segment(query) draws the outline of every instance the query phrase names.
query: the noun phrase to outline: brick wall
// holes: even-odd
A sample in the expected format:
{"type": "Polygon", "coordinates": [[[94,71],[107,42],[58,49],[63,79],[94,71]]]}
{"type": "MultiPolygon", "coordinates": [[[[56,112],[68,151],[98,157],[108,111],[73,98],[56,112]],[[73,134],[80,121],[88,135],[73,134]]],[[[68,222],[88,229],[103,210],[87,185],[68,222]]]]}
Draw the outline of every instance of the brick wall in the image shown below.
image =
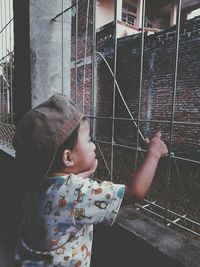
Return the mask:
{"type": "MultiPolygon", "coordinates": [[[[145,120],[162,120],[166,123],[156,122],[140,122],[141,131],[145,135],[150,135],[157,129],[161,129],[165,141],[169,144],[170,128],[170,122],[172,115],[172,109],[174,86],[175,55],[176,45],[176,30],[174,26],[164,31],[149,36],[145,35],[143,75],[140,106],[140,119],[145,120]]],[[[200,159],[199,141],[200,139],[200,126],[195,126],[187,125],[187,123],[198,123],[200,107],[199,103],[200,95],[200,77],[199,73],[200,67],[200,16],[186,22],[181,26],[176,93],[176,97],[174,111],[174,121],[186,122],[186,125],[179,124],[174,126],[173,131],[173,150],[177,152],[179,156],[191,156],[191,158],[200,159]]],[[[139,90],[141,47],[141,34],[129,36],[118,39],[117,64],[117,80],[125,100],[135,120],[138,115],[138,100],[140,95],[139,90]]],[[[113,104],[113,78],[101,56],[97,54],[97,64],[96,116],[112,117],[113,104]]],[[[113,69],[113,24],[111,23],[100,29],[97,33],[97,51],[102,53],[113,69]]],[[[115,123],[115,141],[124,144],[129,144],[134,145],[136,138],[136,128],[132,121],[124,120],[117,120],[115,123]]],[[[97,120],[97,137],[106,140],[110,140],[111,128],[111,119],[97,120]]],[[[128,113],[120,97],[116,87],[116,95],[115,116],[122,118],[130,118],[128,113]]],[[[87,85],[85,89],[86,95],[85,109],[89,114],[91,94],[91,64],[87,64],[87,85]]],[[[78,41],[79,59],[84,59],[84,26],[85,15],[79,20],[82,26],[78,41]]],[[[82,90],[83,65],[78,68],[78,92],[82,90]]],[[[87,52],[89,56],[92,48],[91,42],[92,34],[91,19],[89,22],[88,40],[90,40],[87,52]]],[[[72,81],[72,98],[74,95],[74,83],[72,81]]],[[[72,80],[74,81],[74,68],[72,69],[72,80]]],[[[79,102],[82,102],[81,93],[79,93],[79,102]]],[[[74,58],[74,51],[72,51],[72,58],[74,58]]]]}
{"type": "Polygon", "coordinates": [[[77,104],[81,111],[83,111],[86,115],[90,115],[91,101],[91,88],[92,84],[91,75],[91,64],[92,42],[92,32],[93,28],[92,19],[93,10],[92,1],[87,0],[78,1],[79,3],[77,15],[75,9],[72,13],[72,25],[71,48],[71,59],[72,63],[71,76],[71,96],[73,100],[77,99],[77,104]],[[77,76],[76,78],[75,62],[76,58],[78,63],[77,72],[77,76]],[[76,31],[76,16],[78,16],[78,25],[76,31]],[[90,62],[88,65],[85,61],[86,57],[90,62]],[[89,13],[88,10],[88,3],[89,5],[89,13]],[[76,53],[76,46],[77,48],[77,56],[76,53]],[[87,33],[85,32],[87,27],[87,33]],[[88,19],[86,18],[88,14],[88,19]]]}

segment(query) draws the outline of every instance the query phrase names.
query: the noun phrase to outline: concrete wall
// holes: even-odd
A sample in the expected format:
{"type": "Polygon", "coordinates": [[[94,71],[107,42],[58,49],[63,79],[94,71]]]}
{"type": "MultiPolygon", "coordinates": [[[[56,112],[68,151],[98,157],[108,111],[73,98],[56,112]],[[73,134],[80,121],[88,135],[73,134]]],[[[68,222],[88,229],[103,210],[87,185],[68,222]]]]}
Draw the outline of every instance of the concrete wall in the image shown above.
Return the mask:
{"type": "Polygon", "coordinates": [[[71,10],[63,14],[63,21],[62,16],[58,17],[55,21],[51,21],[51,19],[65,9],[71,5],[71,0],[63,1],[64,5],[62,8],[62,1],[48,0],[50,1],[40,0],[30,0],[29,13],[30,11],[30,53],[31,75],[32,103],[32,107],[41,102],[54,93],[59,92],[69,93],[70,83],[70,57],[71,35],[71,10]]]}
{"type": "MultiPolygon", "coordinates": [[[[97,0],[96,15],[96,27],[99,28],[103,26],[108,23],[109,23],[114,20],[114,6],[115,2],[112,0],[99,0],[98,2],[97,0]]],[[[120,3],[121,5],[121,0],[120,3]]]]}

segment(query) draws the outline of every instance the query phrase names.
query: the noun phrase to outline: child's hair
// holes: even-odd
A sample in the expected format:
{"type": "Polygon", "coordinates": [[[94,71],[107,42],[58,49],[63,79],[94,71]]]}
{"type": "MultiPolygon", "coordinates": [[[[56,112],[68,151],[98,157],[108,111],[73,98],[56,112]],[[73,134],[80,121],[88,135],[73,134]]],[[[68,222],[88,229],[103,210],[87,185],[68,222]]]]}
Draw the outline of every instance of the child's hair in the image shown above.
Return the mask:
{"type": "Polygon", "coordinates": [[[53,161],[52,165],[49,171],[49,174],[53,172],[57,172],[63,168],[64,166],[62,160],[63,153],[65,149],[74,150],[72,149],[76,146],[78,139],[78,135],[81,122],[82,123],[86,121],[87,119],[84,115],[80,123],[66,140],[61,144],[57,150],[56,154],[53,161]]]}

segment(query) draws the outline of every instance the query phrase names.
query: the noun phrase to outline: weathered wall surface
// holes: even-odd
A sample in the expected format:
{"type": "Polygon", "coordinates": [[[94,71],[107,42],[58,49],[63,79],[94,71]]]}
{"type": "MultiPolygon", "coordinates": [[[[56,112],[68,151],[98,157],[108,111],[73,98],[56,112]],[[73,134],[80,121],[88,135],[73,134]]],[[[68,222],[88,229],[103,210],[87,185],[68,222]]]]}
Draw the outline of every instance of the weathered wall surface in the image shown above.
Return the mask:
{"type": "MultiPolygon", "coordinates": [[[[70,59],[68,48],[70,51],[71,39],[70,33],[71,31],[71,16],[69,12],[64,14],[62,20],[62,16],[58,17],[55,22],[50,20],[62,11],[62,3],[59,1],[30,1],[29,9],[30,15],[30,54],[31,76],[32,102],[32,106],[34,106],[45,100],[54,93],[59,92],[69,93],[70,83],[70,69],[69,71],[70,59]]],[[[69,6],[70,6],[70,1],[65,1],[63,8],[63,10],[69,6]]]]}

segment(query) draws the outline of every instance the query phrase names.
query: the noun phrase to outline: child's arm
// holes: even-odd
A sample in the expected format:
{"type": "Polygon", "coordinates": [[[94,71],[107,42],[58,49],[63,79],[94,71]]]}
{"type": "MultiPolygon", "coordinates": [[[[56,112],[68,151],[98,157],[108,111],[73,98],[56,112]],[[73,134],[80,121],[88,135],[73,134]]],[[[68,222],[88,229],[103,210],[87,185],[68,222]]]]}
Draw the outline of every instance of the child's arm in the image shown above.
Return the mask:
{"type": "Polygon", "coordinates": [[[157,132],[150,141],[148,141],[147,145],[148,147],[146,155],[144,160],[138,171],[131,176],[130,182],[126,185],[125,189],[125,193],[122,205],[125,205],[130,204],[137,200],[142,200],[146,195],[149,190],[152,183],[157,166],[158,162],[160,158],[168,153],[167,147],[161,139],[161,133],[157,132]]]}

